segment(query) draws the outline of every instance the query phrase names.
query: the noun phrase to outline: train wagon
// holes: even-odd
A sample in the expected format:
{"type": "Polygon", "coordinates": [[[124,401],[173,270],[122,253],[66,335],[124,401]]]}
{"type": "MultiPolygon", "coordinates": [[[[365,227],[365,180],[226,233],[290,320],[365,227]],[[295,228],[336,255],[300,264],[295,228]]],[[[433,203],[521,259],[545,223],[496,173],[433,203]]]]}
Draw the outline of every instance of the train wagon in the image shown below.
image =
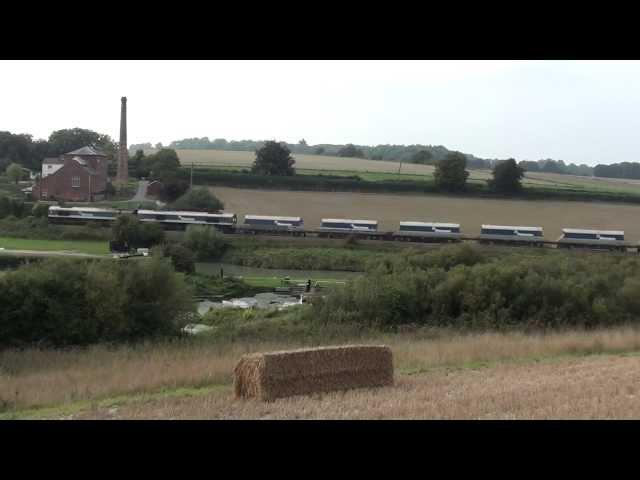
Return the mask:
{"type": "Polygon", "coordinates": [[[259,234],[282,234],[296,236],[305,236],[303,217],[272,216],[258,215],[244,215],[244,224],[236,226],[236,231],[240,233],[259,234]]]}
{"type": "Polygon", "coordinates": [[[478,238],[479,243],[499,243],[521,245],[541,246],[544,244],[543,227],[527,226],[511,226],[489,225],[482,225],[480,234],[478,238]]]}
{"type": "Polygon", "coordinates": [[[48,210],[48,220],[50,223],[67,224],[88,224],[88,223],[108,225],[119,215],[126,212],[113,209],[89,207],[70,207],[50,206],[48,210]]]}
{"type": "Polygon", "coordinates": [[[378,221],[374,220],[333,219],[321,219],[321,225],[317,228],[318,236],[328,238],[343,238],[349,235],[355,235],[364,238],[373,239],[377,239],[385,234],[378,233],[378,221]]]}
{"type": "Polygon", "coordinates": [[[228,233],[232,233],[237,222],[237,216],[232,213],[216,213],[181,211],[167,211],[145,210],[133,211],[141,222],[158,223],[164,228],[168,230],[185,230],[188,225],[210,225],[223,232],[228,233]]]}
{"type": "Polygon", "coordinates": [[[434,241],[447,242],[455,242],[460,241],[461,234],[460,229],[460,225],[455,223],[439,223],[408,221],[403,221],[399,223],[399,230],[393,233],[393,239],[403,241],[417,241],[430,242],[434,241]]]}
{"type": "Polygon", "coordinates": [[[562,235],[558,238],[557,243],[558,248],[585,248],[626,251],[626,245],[624,241],[624,231],[579,229],[571,228],[563,228],[562,235]]]}

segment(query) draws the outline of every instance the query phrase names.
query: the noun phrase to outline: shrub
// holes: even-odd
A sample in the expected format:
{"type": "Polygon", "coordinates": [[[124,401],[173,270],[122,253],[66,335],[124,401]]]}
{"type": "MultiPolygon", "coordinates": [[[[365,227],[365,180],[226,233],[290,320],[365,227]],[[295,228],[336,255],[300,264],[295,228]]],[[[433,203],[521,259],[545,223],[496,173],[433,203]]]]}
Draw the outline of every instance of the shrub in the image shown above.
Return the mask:
{"type": "Polygon", "coordinates": [[[112,240],[129,246],[129,248],[148,248],[162,243],[165,237],[165,233],[161,226],[155,223],[140,222],[137,217],[129,214],[117,216],[112,226],[112,240]]]}
{"type": "Polygon", "coordinates": [[[183,272],[189,274],[195,273],[195,256],[191,250],[178,243],[167,243],[158,249],[158,253],[162,256],[170,258],[171,261],[176,271],[183,272]]]}
{"type": "Polygon", "coordinates": [[[128,261],[118,262],[106,260],[48,259],[19,268],[0,277],[0,342],[4,345],[24,345],[33,344],[58,346],[87,344],[99,342],[130,341],[153,337],[179,335],[184,322],[181,318],[194,309],[191,293],[180,274],[176,274],[168,261],[150,258],[143,261],[128,261]]]}
{"type": "Polygon", "coordinates": [[[48,215],[49,205],[40,202],[36,202],[33,206],[31,212],[32,216],[39,218],[47,217],[48,215]]]}
{"type": "Polygon", "coordinates": [[[224,204],[216,197],[211,192],[207,187],[193,187],[168,207],[173,210],[201,211],[210,212],[216,212],[220,211],[224,208],[224,204]]]}
{"type": "Polygon", "coordinates": [[[195,253],[197,260],[211,260],[219,258],[224,252],[228,244],[220,233],[213,227],[192,225],[187,227],[185,238],[185,246],[195,253]]]}

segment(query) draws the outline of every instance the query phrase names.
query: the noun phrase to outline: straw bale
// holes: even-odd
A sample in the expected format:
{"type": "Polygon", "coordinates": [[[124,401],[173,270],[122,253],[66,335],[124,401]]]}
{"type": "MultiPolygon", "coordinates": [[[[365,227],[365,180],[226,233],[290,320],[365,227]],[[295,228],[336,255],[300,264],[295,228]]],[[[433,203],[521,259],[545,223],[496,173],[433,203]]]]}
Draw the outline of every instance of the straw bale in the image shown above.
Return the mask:
{"type": "Polygon", "coordinates": [[[393,384],[393,369],[392,352],[388,346],[356,345],[312,348],[244,355],[238,363],[234,371],[234,388],[236,397],[243,398],[253,397],[266,401],[296,395],[303,395],[349,389],[385,386],[393,384]]]}

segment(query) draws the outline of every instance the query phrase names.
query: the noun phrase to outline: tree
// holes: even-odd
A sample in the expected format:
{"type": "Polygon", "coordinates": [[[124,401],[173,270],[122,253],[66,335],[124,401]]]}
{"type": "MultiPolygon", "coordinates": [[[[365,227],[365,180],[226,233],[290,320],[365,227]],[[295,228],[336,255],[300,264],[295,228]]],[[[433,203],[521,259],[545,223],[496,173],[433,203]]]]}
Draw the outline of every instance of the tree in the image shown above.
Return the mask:
{"type": "Polygon", "coordinates": [[[159,253],[163,256],[171,259],[171,261],[176,271],[190,274],[195,273],[195,257],[193,252],[186,247],[178,243],[168,243],[159,248],[159,253]]]}
{"type": "Polygon", "coordinates": [[[209,226],[191,225],[187,227],[185,238],[185,244],[190,250],[194,252],[198,260],[214,260],[220,257],[226,248],[227,244],[222,234],[215,229],[215,227],[209,226]]]}
{"type": "Polygon", "coordinates": [[[443,159],[437,162],[434,177],[435,183],[438,188],[447,191],[460,191],[465,189],[467,178],[469,174],[466,170],[466,156],[460,153],[455,152],[449,154],[443,159]]]}
{"type": "Polygon", "coordinates": [[[433,156],[428,150],[420,150],[412,155],[410,159],[411,164],[412,163],[423,164],[427,164],[432,160],[433,156]]]}
{"type": "Polygon", "coordinates": [[[138,218],[132,215],[127,214],[118,216],[115,220],[112,227],[112,241],[127,245],[130,248],[148,248],[163,242],[165,237],[164,231],[160,225],[153,223],[144,223],[139,221],[138,218]]]}
{"type": "Polygon", "coordinates": [[[348,144],[340,149],[337,154],[339,157],[356,158],[364,158],[365,156],[361,149],[357,148],[354,144],[348,144]]]}
{"type": "Polygon", "coordinates": [[[42,218],[47,217],[48,213],[49,205],[40,202],[37,202],[33,205],[32,210],[32,216],[36,217],[37,218],[42,218]]]}
{"type": "Polygon", "coordinates": [[[220,211],[224,208],[224,204],[216,197],[211,192],[207,187],[193,187],[186,193],[176,200],[171,206],[172,209],[179,210],[195,211],[216,212],[220,211]]]}
{"type": "Polygon", "coordinates": [[[147,158],[146,163],[151,166],[150,171],[151,177],[164,183],[175,180],[178,171],[180,167],[180,160],[175,150],[171,149],[162,149],[147,158]]]}
{"type": "Polygon", "coordinates": [[[304,147],[308,146],[308,145],[305,139],[304,138],[302,139],[297,143],[302,146],[306,146],[304,147]]]}
{"type": "Polygon", "coordinates": [[[323,155],[325,152],[325,148],[323,147],[318,147],[314,150],[314,154],[317,155],[323,155]]]}
{"type": "Polygon", "coordinates": [[[23,172],[22,168],[19,164],[15,163],[12,163],[7,167],[6,172],[7,177],[17,185],[19,181],[22,177],[23,172]]]}
{"type": "Polygon", "coordinates": [[[62,154],[87,146],[92,146],[103,152],[113,160],[117,151],[117,145],[108,135],[95,132],[90,130],[78,128],[72,129],[64,129],[55,131],[50,135],[48,143],[48,154],[56,156],[62,154]]]}
{"type": "Polygon", "coordinates": [[[520,191],[522,187],[520,181],[524,175],[524,169],[516,163],[515,159],[509,159],[496,164],[493,170],[493,179],[488,180],[488,185],[493,191],[503,193],[514,193],[520,191]]]}
{"type": "Polygon", "coordinates": [[[161,191],[159,195],[160,199],[165,202],[170,203],[174,202],[183,195],[189,190],[189,183],[184,180],[173,180],[175,181],[164,182],[161,191]]]}
{"type": "Polygon", "coordinates": [[[256,157],[251,172],[263,175],[275,175],[288,176],[296,174],[293,166],[295,161],[291,154],[290,150],[285,146],[275,141],[267,141],[264,146],[256,151],[256,157]]]}
{"type": "Polygon", "coordinates": [[[135,153],[129,160],[129,167],[133,170],[133,174],[136,178],[147,177],[150,172],[150,168],[147,157],[145,157],[143,149],[138,149],[135,153]]]}

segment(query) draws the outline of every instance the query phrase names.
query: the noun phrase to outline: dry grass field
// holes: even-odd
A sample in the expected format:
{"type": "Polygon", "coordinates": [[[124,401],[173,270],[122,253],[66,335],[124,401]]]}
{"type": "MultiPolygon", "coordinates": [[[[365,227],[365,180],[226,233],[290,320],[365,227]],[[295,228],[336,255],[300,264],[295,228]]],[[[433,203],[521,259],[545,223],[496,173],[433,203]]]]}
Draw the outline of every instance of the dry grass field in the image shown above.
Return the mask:
{"type": "Polygon", "coordinates": [[[627,418],[640,416],[640,402],[636,401],[640,390],[640,346],[640,330],[628,328],[609,330],[528,335],[520,333],[500,334],[494,333],[465,335],[442,332],[432,332],[377,337],[374,342],[388,344],[394,353],[395,387],[288,398],[265,404],[254,401],[234,400],[232,389],[232,369],[243,353],[296,347],[300,344],[243,344],[225,345],[203,342],[107,348],[103,347],[67,351],[29,350],[0,352],[0,419],[25,418],[375,418],[627,418]]]}
{"type": "Polygon", "coordinates": [[[627,241],[640,241],[640,206],[636,205],[595,202],[507,200],[439,196],[435,195],[375,194],[360,193],[280,191],[214,187],[213,192],[225,203],[225,210],[239,215],[252,214],[303,216],[307,228],[318,227],[322,218],[378,219],[381,230],[396,230],[400,220],[453,222],[460,223],[465,234],[479,234],[481,224],[523,225],[543,226],[546,239],[555,240],[560,236],[562,228],[593,228],[625,230],[627,241]]]}

